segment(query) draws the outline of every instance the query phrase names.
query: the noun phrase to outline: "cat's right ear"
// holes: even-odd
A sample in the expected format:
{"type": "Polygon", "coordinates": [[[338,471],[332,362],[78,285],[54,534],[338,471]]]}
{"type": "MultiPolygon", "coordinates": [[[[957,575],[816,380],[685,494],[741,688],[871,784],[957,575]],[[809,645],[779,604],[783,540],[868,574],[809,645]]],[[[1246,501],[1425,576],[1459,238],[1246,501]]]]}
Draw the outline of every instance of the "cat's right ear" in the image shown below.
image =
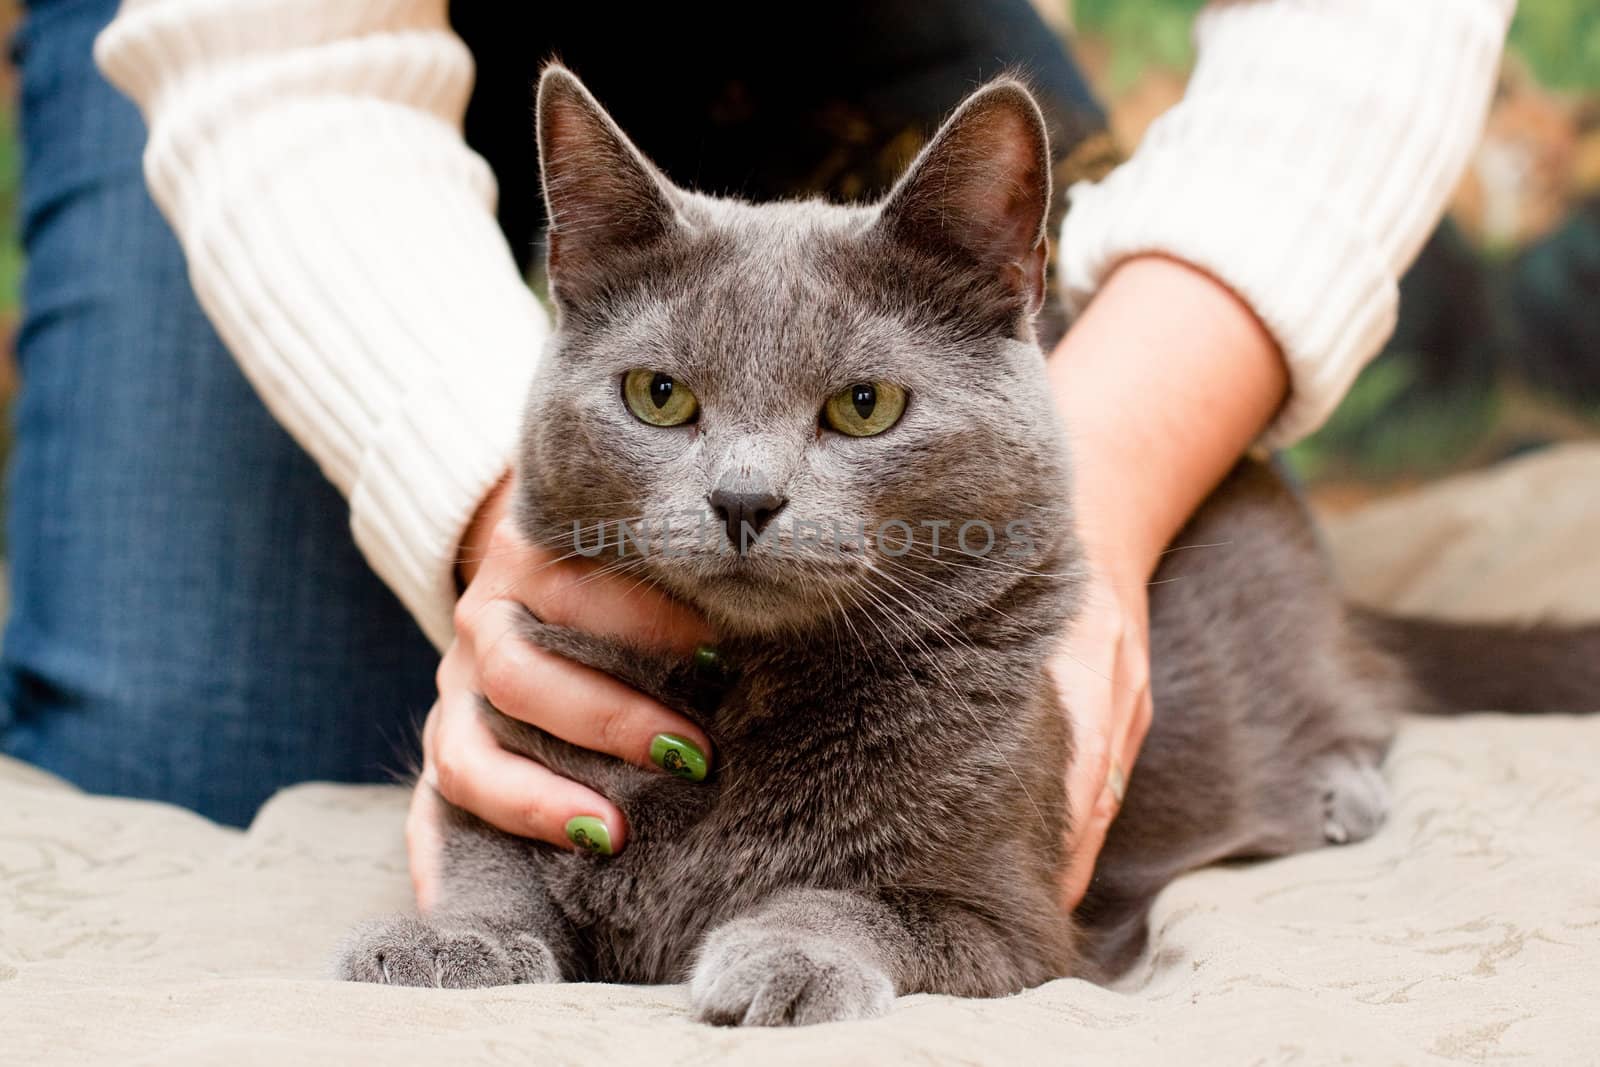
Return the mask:
{"type": "Polygon", "coordinates": [[[899,240],[941,259],[969,263],[992,272],[1012,294],[1014,304],[1031,317],[1043,303],[1047,249],[1046,221],[1050,194],[1051,166],[1046,125],[1035,99],[1021,82],[1005,76],[969,95],[917,157],[883,203],[879,224],[899,240]]]}
{"type": "Polygon", "coordinates": [[[576,305],[604,290],[621,260],[668,236],[677,224],[671,186],[629,140],[576,76],[557,63],[546,67],[538,85],[537,128],[542,184],[547,214],[548,272],[552,294],[559,304],[576,305]]]}

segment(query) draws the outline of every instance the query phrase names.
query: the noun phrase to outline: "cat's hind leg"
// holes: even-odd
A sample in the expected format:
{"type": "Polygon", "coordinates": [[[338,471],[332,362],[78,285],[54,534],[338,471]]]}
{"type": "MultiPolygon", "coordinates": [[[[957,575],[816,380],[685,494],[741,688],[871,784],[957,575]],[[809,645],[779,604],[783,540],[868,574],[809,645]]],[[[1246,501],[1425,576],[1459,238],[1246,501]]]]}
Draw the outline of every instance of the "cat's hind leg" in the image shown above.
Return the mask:
{"type": "Polygon", "coordinates": [[[1251,793],[1236,827],[1233,845],[1184,869],[1221,859],[1257,859],[1289,855],[1333,845],[1351,845],[1369,838],[1381,828],[1389,809],[1389,790],[1380,770],[1382,751],[1368,745],[1340,743],[1300,760],[1280,759],[1273,763],[1268,781],[1251,793]]]}
{"type": "Polygon", "coordinates": [[[1379,757],[1361,750],[1337,749],[1322,756],[1315,762],[1312,778],[1316,792],[1316,820],[1320,839],[1314,843],[1351,844],[1364,840],[1376,833],[1386,819],[1389,809],[1389,788],[1379,768],[1379,757]]]}

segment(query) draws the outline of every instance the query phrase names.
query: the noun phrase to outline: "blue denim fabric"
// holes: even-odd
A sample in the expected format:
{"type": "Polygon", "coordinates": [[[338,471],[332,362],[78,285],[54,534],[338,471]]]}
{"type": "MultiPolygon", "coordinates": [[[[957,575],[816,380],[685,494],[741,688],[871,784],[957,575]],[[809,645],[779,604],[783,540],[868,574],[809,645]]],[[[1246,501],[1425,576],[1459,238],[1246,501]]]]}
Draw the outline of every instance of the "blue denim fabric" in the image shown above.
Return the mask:
{"type": "Polygon", "coordinates": [[[92,38],[116,10],[114,0],[35,2],[14,47],[21,74],[24,163],[22,219],[28,267],[17,352],[23,384],[16,408],[8,519],[13,605],[0,659],[0,747],[93,791],[171,800],[228,823],[243,824],[274,789],[304,779],[381,780],[408,762],[417,724],[431,701],[435,652],[353,547],[345,502],[264,408],[196,305],[179,246],[146,192],[139,165],[146,132],[136,109],[101,78],[91,59],[92,38]]]}

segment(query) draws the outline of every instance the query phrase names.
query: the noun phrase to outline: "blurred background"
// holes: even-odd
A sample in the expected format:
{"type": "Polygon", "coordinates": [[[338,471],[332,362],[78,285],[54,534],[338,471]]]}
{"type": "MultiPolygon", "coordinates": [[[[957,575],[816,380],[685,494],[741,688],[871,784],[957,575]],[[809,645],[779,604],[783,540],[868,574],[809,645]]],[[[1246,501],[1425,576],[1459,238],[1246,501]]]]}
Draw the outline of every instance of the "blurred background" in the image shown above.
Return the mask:
{"type": "MultiPolygon", "coordinates": [[[[1403,283],[1400,327],[1385,353],[1369,367],[1327,428],[1292,451],[1291,460],[1325,506],[1341,507],[1463,467],[1476,466],[1554,441],[1600,436],[1600,0],[1521,0],[1487,131],[1445,221],[1403,283]]],[[[1204,0],[1034,0],[1049,22],[1071,38],[1078,58],[1108,108],[1121,150],[1130,152],[1149,123],[1180,97],[1192,57],[1190,23],[1204,0]]],[[[7,406],[17,384],[10,349],[17,323],[23,262],[15,218],[18,168],[14,71],[0,64],[0,407],[7,406]]],[[[0,31],[8,38],[20,15],[15,0],[0,0],[0,31]]],[[[9,433],[0,429],[0,460],[9,433]]]]}
{"type": "MultiPolygon", "coordinates": [[[[1322,504],[1337,507],[1464,467],[1477,466],[1551,442],[1600,435],[1600,0],[1520,0],[1485,136],[1442,224],[1403,283],[1399,326],[1386,351],[1367,369],[1328,426],[1289,455],[1322,504]]],[[[1132,148],[1150,122],[1180,97],[1193,55],[1189,26],[1204,0],[1036,0],[1036,6],[1063,32],[1071,32],[1079,60],[1110,112],[1114,133],[1125,151],[1132,148]]]]}

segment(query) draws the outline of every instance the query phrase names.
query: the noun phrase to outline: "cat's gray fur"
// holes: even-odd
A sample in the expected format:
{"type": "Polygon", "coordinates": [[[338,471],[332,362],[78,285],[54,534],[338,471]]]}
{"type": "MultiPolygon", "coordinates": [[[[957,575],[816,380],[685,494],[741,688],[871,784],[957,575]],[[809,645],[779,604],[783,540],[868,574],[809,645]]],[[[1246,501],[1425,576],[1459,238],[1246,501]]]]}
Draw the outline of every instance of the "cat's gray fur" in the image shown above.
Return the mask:
{"type": "MultiPolygon", "coordinates": [[[[1387,798],[1377,770],[1401,710],[1432,705],[1400,655],[1404,647],[1448,648],[1459,633],[1350,611],[1340,600],[1303,508],[1265,466],[1241,465],[1178,539],[1214,547],[1170,555],[1151,590],[1154,723],[1088,898],[1071,921],[1058,911],[1071,739],[1041,667],[1077,608],[1081,561],[1071,533],[1066,459],[1031,322],[1040,300],[1049,169],[1043,122],[1025,88],[1007,79],[982,88],[954,115],[880,207],[802,203],[752,206],[675,189],[636,152],[572,75],[553,67],[540,83],[539,132],[551,224],[550,274],[560,322],[529,402],[517,517],[529,538],[571,548],[574,524],[699,513],[716,487],[781,492],[794,516],[855,521],[1029,521],[1030,541],[982,556],[803,546],[781,528],[776,545],[606,558],[704,611],[738,675],[709,681],[681,664],[527,618],[528,640],[613,673],[695,719],[713,739],[718,768],[705,783],[686,782],[580,750],[484,708],[502,743],[610,796],[630,820],[627,849],[605,858],[509,837],[452,808],[442,905],[432,915],[375,922],[352,936],[341,969],[351,979],[448,987],[563,980],[688,981],[694,1010],[711,1023],[795,1024],[874,1014],[905,992],[1001,995],[1068,973],[1104,977],[1125,968],[1142,947],[1149,901],[1177,873],[1227,857],[1276,855],[1366,837],[1381,823],[1387,798]],[[902,422],[879,437],[849,438],[819,428],[822,401],[856,380],[896,381],[912,395],[902,422]],[[666,371],[695,389],[700,421],[666,430],[634,419],[619,397],[619,377],[636,366],[666,371]]],[[[1600,630],[1564,634],[1560,697],[1600,695],[1600,630]]],[[[1536,703],[1553,690],[1509,660],[1499,666],[1536,703]]],[[[1469,630],[1492,653],[1521,639],[1469,630]]]]}

